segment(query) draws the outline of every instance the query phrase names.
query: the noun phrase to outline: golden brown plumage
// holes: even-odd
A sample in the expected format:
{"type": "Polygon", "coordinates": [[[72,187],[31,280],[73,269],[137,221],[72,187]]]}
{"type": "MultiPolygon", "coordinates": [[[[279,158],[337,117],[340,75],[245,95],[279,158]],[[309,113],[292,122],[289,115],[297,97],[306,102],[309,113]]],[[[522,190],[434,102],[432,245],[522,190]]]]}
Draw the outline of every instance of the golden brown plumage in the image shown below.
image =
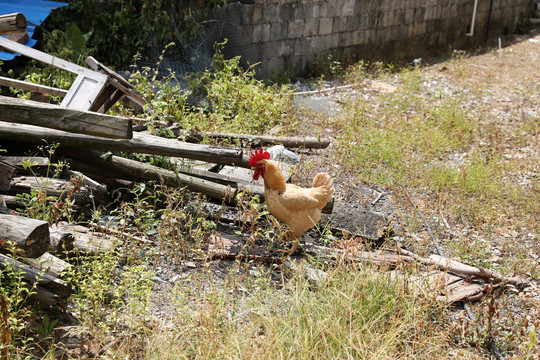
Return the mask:
{"type": "Polygon", "coordinates": [[[265,196],[269,212],[279,220],[286,224],[291,229],[293,245],[291,250],[286,252],[290,254],[295,252],[299,240],[304,232],[313,227],[316,223],[320,221],[322,213],[321,211],[332,198],[334,191],[331,177],[325,173],[320,173],[316,175],[313,181],[313,187],[309,188],[303,188],[293,184],[286,184],[285,180],[283,175],[274,162],[269,159],[269,153],[260,151],[260,152],[255,151],[250,158],[250,165],[255,171],[253,177],[256,181],[262,175],[264,182],[265,196]]]}

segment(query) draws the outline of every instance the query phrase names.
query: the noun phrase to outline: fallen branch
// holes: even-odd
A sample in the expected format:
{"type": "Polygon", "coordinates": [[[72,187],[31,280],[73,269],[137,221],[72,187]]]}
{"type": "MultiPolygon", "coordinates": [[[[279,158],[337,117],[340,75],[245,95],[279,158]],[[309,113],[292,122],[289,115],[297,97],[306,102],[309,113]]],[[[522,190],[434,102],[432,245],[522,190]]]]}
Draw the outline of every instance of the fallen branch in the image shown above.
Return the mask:
{"type": "Polygon", "coordinates": [[[281,144],[282,145],[289,148],[299,148],[297,147],[322,149],[328,147],[330,144],[331,140],[327,138],[305,137],[280,137],[265,135],[233,134],[235,133],[208,132],[196,131],[185,131],[178,129],[172,129],[174,134],[183,138],[188,142],[200,142],[209,138],[221,140],[238,140],[250,143],[252,145],[260,146],[281,144]]]}

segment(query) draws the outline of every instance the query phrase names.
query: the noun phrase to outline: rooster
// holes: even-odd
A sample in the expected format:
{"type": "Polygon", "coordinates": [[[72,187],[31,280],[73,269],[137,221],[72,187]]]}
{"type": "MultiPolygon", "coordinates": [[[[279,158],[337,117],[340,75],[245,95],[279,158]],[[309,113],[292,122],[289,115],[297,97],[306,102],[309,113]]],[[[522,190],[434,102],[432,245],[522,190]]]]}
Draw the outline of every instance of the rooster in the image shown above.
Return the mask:
{"type": "Polygon", "coordinates": [[[334,191],[331,177],[326,173],[320,173],[316,175],[313,181],[313,187],[309,188],[304,188],[291,184],[287,184],[283,175],[274,162],[270,161],[270,153],[261,149],[256,150],[250,154],[249,162],[252,170],[254,170],[253,179],[257,181],[261,175],[264,181],[265,198],[269,212],[279,220],[286,224],[290,230],[285,235],[287,240],[293,243],[292,248],[288,251],[282,251],[291,255],[296,252],[299,240],[304,232],[313,227],[321,218],[322,210],[325,206],[332,198],[334,191]]]}

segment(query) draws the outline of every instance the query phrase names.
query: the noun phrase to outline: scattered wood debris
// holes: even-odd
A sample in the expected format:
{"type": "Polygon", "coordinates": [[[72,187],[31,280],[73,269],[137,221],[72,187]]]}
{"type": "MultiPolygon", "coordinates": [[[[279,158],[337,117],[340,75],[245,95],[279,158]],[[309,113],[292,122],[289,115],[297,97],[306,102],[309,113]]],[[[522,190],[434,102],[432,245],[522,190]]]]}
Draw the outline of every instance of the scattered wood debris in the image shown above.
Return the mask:
{"type": "MultiPolygon", "coordinates": [[[[135,110],[142,113],[145,100],[135,93],[133,85],[91,57],[86,60],[91,69],[84,68],[0,37],[0,46],[76,74],[78,78],[68,91],[0,77],[0,85],[17,87],[31,91],[63,96],[62,106],[0,96],[0,138],[10,147],[17,148],[46,143],[59,143],[58,151],[75,171],[63,170],[64,179],[45,177],[51,162],[47,157],[19,156],[0,156],[0,192],[9,208],[0,208],[0,251],[7,253],[14,244],[19,260],[0,254],[0,266],[15,266],[21,269],[29,286],[36,286],[36,299],[48,306],[59,306],[72,292],[61,276],[72,266],[64,260],[74,251],[95,254],[111,251],[127,239],[153,246],[153,241],[115,230],[96,226],[93,232],[86,227],[61,222],[51,227],[47,222],[16,215],[14,209],[25,207],[24,201],[15,195],[37,191],[47,201],[48,196],[62,201],[68,195],[81,210],[92,202],[107,202],[110,195],[106,186],[137,180],[155,181],[172,187],[183,187],[217,201],[202,204],[206,215],[232,225],[238,221],[234,208],[226,209],[227,204],[236,204],[238,193],[247,191],[264,199],[263,185],[251,181],[247,154],[238,149],[198,144],[203,138],[234,139],[254,147],[275,144],[291,147],[324,148],[330,145],[329,139],[245,135],[241,134],[189,132],[167,122],[161,125],[185,141],[163,138],[135,131],[132,123],[139,121],[102,114],[119,101],[135,110]],[[184,171],[173,171],[113,154],[109,151],[166,156],[203,162],[202,166],[194,166],[184,171]],[[32,174],[22,166],[27,163],[32,164],[32,174]]],[[[507,283],[519,287],[525,286],[522,279],[505,277],[490,270],[470,266],[439,256],[421,257],[404,249],[366,250],[339,249],[307,243],[303,246],[306,253],[328,262],[342,261],[367,262],[380,266],[398,268],[406,264],[425,269],[424,274],[408,278],[416,290],[435,294],[440,301],[449,303],[477,300],[482,296],[488,283],[507,283]]],[[[286,258],[256,243],[254,237],[215,235],[206,250],[206,259],[232,259],[280,265],[284,271],[300,272],[316,286],[322,286],[329,275],[296,257],[286,258]]],[[[384,214],[347,208],[339,203],[334,211],[333,202],[325,210],[327,227],[332,233],[362,238],[376,243],[389,228],[389,219],[384,214]]],[[[392,92],[393,88],[386,84],[372,84],[377,91],[392,92]]],[[[395,269],[391,274],[397,282],[402,278],[402,273],[395,269]]],[[[146,130],[139,123],[135,130],[146,130]]],[[[284,162],[280,166],[293,168],[284,162]]],[[[381,193],[374,203],[386,194],[381,193]]]]}

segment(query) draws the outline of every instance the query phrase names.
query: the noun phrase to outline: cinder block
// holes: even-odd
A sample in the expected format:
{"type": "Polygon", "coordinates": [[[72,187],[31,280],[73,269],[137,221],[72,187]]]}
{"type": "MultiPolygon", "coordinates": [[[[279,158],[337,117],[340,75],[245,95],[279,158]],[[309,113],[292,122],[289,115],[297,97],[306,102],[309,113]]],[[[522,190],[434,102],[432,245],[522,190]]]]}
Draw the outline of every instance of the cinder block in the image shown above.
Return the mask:
{"type": "Polygon", "coordinates": [[[313,18],[313,14],[314,6],[313,2],[301,2],[295,10],[295,19],[308,19],[313,18]]]}
{"type": "Polygon", "coordinates": [[[265,59],[270,59],[276,56],[276,55],[278,51],[278,42],[276,41],[271,41],[262,44],[262,58],[265,59]]]}
{"type": "Polygon", "coordinates": [[[329,3],[325,1],[324,2],[320,2],[313,5],[313,18],[317,19],[319,18],[328,17],[328,7],[329,3]]]}
{"type": "Polygon", "coordinates": [[[282,4],[279,8],[279,15],[280,21],[284,22],[288,22],[293,20],[294,18],[294,12],[293,5],[289,3],[285,3],[287,4],[282,4]]]}
{"type": "Polygon", "coordinates": [[[260,24],[262,20],[263,16],[263,4],[257,4],[253,5],[253,11],[252,24],[260,24]]]}
{"type": "Polygon", "coordinates": [[[289,39],[299,38],[303,36],[304,26],[305,21],[303,20],[294,20],[288,23],[288,30],[287,35],[289,39]]]}
{"type": "Polygon", "coordinates": [[[351,43],[348,45],[358,45],[365,44],[367,40],[366,37],[366,31],[362,30],[356,30],[351,33],[351,43]]]}
{"type": "Polygon", "coordinates": [[[264,42],[270,41],[270,31],[271,25],[269,24],[264,24],[263,23],[262,28],[261,40],[264,42]]]}
{"type": "Polygon", "coordinates": [[[272,41],[286,39],[287,37],[287,30],[288,26],[287,23],[283,22],[277,22],[270,25],[270,40],[272,41]]]}
{"type": "Polygon", "coordinates": [[[410,9],[405,10],[403,22],[405,24],[411,24],[414,20],[414,15],[415,9],[408,8],[410,9]]]}
{"type": "Polygon", "coordinates": [[[344,48],[350,46],[352,42],[352,33],[350,32],[343,32],[338,34],[339,36],[338,45],[340,48],[344,48]]]}
{"type": "Polygon", "coordinates": [[[331,34],[332,32],[333,22],[333,18],[323,18],[319,20],[319,29],[318,34],[320,35],[324,35],[331,34]]]}
{"type": "Polygon", "coordinates": [[[358,30],[361,28],[361,24],[362,16],[360,15],[355,15],[347,17],[346,18],[346,31],[352,32],[353,31],[358,30]]]}
{"type": "Polygon", "coordinates": [[[266,64],[264,64],[266,67],[265,71],[267,76],[275,76],[273,75],[278,74],[283,70],[284,62],[284,61],[282,57],[274,57],[272,58],[267,60],[266,64]]]}
{"type": "Polygon", "coordinates": [[[310,39],[312,38],[299,38],[301,39],[292,40],[290,41],[294,41],[294,54],[297,55],[307,55],[309,54],[310,46],[310,39]]]}
{"type": "Polygon", "coordinates": [[[252,30],[251,43],[258,43],[262,41],[262,25],[258,24],[255,25],[254,24],[252,30]]]}
{"type": "Polygon", "coordinates": [[[252,5],[244,5],[243,8],[243,24],[245,25],[249,25],[253,23],[253,10],[254,6],[252,5]]]}
{"type": "Polygon", "coordinates": [[[285,56],[285,57],[290,55],[293,54],[295,40],[283,40],[278,42],[278,55],[281,56],[285,56]]]}
{"type": "Polygon", "coordinates": [[[333,28],[332,32],[335,33],[343,32],[347,31],[347,18],[349,17],[342,16],[340,17],[338,17],[334,18],[333,24],[333,28]]]}
{"type": "Polygon", "coordinates": [[[357,2],[354,0],[344,0],[342,7],[341,14],[338,15],[343,16],[350,16],[354,15],[355,3],[357,2]]]}
{"type": "Polygon", "coordinates": [[[425,21],[425,15],[426,9],[420,7],[415,10],[414,18],[414,22],[417,23],[425,21]]]}
{"type": "Polygon", "coordinates": [[[318,27],[318,20],[316,19],[307,19],[305,20],[304,31],[304,36],[312,36],[317,35],[318,27]]]}
{"type": "Polygon", "coordinates": [[[280,20],[279,13],[279,4],[265,3],[264,7],[263,8],[263,22],[274,23],[280,20]]]}
{"type": "Polygon", "coordinates": [[[329,17],[334,17],[341,16],[342,6],[342,2],[340,1],[329,1],[327,8],[327,13],[326,17],[331,18],[329,17]]]}
{"type": "Polygon", "coordinates": [[[322,52],[324,49],[324,37],[322,36],[311,37],[309,44],[310,44],[310,54],[316,54],[322,52]]]}

